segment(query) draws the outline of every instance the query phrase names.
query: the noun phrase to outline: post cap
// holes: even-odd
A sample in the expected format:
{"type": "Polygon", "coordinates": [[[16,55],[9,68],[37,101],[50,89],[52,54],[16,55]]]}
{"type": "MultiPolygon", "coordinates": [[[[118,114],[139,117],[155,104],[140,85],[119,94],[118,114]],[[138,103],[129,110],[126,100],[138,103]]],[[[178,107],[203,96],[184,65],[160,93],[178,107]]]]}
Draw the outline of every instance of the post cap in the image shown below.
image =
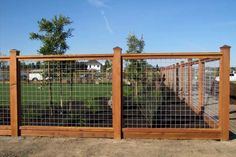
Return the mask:
{"type": "Polygon", "coordinates": [[[114,50],[121,50],[123,49],[117,46],[112,49],[114,50]]]}
{"type": "Polygon", "coordinates": [[[232,47],[228,45],[222,45],[224,46],[220,47],[220,49],[230,49],[232,47]]]}
{"type": "Polygon", "coordinates": [[[16,49],[12,49],[11,48],[10,53],[15,53],[17,55],[21,54],[20,53],[20,51],[16,49]]]}

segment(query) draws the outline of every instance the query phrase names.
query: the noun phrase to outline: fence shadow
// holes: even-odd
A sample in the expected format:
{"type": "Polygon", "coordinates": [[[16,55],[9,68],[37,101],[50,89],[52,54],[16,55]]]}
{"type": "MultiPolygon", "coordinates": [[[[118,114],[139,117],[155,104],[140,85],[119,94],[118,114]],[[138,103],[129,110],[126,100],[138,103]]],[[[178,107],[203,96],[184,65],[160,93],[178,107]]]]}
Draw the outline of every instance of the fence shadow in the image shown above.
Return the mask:
{"type": "Polygon", "coordinates": [[[230,131],[229,135],[229,139],[232,140],[236,140],[236,134],[234,132],[230,131]]]}

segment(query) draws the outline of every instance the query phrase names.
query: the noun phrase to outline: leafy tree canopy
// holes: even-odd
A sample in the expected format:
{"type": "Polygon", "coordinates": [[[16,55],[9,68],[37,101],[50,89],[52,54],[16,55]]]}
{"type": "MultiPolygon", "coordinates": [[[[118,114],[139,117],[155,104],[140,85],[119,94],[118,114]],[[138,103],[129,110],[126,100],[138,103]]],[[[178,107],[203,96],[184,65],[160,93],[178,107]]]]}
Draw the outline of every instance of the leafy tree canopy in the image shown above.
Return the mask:
{"type": "Polygon", "coordinates": [[[127,44],[128,48],[127,53],[142,53],[144,49],[145,43],[142,35],[140,39],[139,40],[136,36],[136,35],[130,33],[127,38],[127,44]]]}
{"type": "Polygon", "coordinates": [[[30,33],[30,39],[35,40],[40,40],[42,43],[43,44],[38,51],[40,54],[47,55],[64,54],[69,47],[67,43],[66,44],[66,39],[72,37],[72,34],[73,28],[65,29],[66,26],[71,24],[72,22],[69,17],[66,17],[61,15],[59,16],[55,16],[50,20],[43,18],[39,21],[38,22],[39,29],[39,33],[33,33],[35,32],[30,33]]]}

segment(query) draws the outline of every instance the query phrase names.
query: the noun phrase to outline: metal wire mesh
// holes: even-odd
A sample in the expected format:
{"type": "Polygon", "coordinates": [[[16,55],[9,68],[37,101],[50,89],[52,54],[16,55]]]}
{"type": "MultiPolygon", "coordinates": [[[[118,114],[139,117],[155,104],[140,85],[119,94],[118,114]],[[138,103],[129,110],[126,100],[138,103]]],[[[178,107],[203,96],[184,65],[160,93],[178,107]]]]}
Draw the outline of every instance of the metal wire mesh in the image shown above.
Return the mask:
{"type": "Polygon", "coordinates": [[[205,63],[204,83],[204,108],[205,110],[204,114],[210,117],[215,123],[214,122],[214,127],[218,127],[216,125],[219,121],[219,99],[219,81],[217,78],[217,77],[219,78],[219,60],[215,61],[213,61],[205,63]]]}
{"type": "Polygon", "coordinates": [[[22,125],[57,126],[70,126],[93,127],[112,127],[112,110],[111,105],[112,87],[111,78],[112,62],[110,61],[98,60],[76,60],[74,61],[45,61],[35,62],[29,61],[25,62],[21,62],[21,75],[26,75],[25,79],[21,79],[21,103],[22,125]]]}
{"type": "MultiPolygon", "coordinates": [[[[198,94],[199,90],[198,85],[199,82],[196,73],[198,69],[197,59],[190,60],[186,59],[150,59],[146,60],[125,60],[123,63],[123,126],[126,128],[207,128],[211,127],[204,117],[206,110],[203,110],[202,113],[198,113],[192,108],[199,105],[199,98],[198,94]]],[[[204,88],[208,88],[208,84],[203,84],[204,88]]],[[[218,102],[215,101],[214,106],[218,106],[218,102]]],[[[214,90],[218,89],[219,87],[215,85],[214,90]]],[[[210,68],[214,72],[217,70],[210,68]]],[[[205,81],[209,83],[209,78],[205,81]]],[[[219,65],[215,66],[219,68],[219,65]]]]}
{"type": "Polygon", "coordinates": [[[1,61],[0,59],[0,125],[10,125],[10,97],[9,99],[10,95],[9,78],[9,62],[7,61],[1,61]]]}

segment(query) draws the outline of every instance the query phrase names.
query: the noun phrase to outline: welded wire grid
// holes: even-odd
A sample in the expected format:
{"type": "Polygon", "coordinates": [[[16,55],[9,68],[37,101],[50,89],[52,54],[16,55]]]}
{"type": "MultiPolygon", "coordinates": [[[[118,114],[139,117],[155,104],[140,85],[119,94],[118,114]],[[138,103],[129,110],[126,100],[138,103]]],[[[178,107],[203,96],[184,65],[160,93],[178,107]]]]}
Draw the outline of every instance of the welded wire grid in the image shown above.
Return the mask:
{"type": "MultiPolygon", "coordinates": [[[[191,70],[192,70],[191,74],[192,72],[192,81],[191,94],[191,98],[192,102],[191,100],[192,103],[191,103],[193,107],[197,110],[199,110],[199,84],[203,82],[200,82],[199,79],[199,64],[193,64],[191,70]]],[[[201,71],[202,76],[204,72],[205,71],[201,71]]]]}
{"type": "Polygon", "coordinates": [[[112,62],[103,60],[77,60],[75,61],[45,61],[35,62],[29,61],[25,62],[21,62],[21,75],[25,76],[21,81],[21,103],[22,125],[53,126],[69,126],[92,127],[112,127],[112,100],[111,102],[112,90],[111,75],[112,62]]]}
{"type": "MultiPolygon", "coordinates": [[[[198,97],[196,94],[198,79],[187,76],[193,74],[197,69],[195,65],[188,64],[188,59],[149,59],[147,60],[125,60],[123,63],[123,126],[126,128],[209,128],[210,126],[205,122],[202,114],[195,113],[191,108],[189,102],[197,102],[198,97]],[[179,66],[172,66],[177,63],[179,63],[179,66]],[[187,90],[195,90],[190,92],[187,90]]],[[[198,59],[192,59],[195,61],[198,59]]]]}
{"type": "Polygon", "coordinates": [[[10,95],[9,78],[9,62],[7,61],[1,61],[0,59],[0,125],[10,125],[10,95]]]}
{"type": "MultiPolygon", "coordinates": [[[[214,125],[215,128],[218,126],[216,125],[219,121],[219,80],[219,60],[215,60],[217,61],[206,62],[205,64],[204,83],[204,114],[209,117],[215,122],[214,125]]],[[[225,77],[227,77],[226,75],[225,77]]]]}

